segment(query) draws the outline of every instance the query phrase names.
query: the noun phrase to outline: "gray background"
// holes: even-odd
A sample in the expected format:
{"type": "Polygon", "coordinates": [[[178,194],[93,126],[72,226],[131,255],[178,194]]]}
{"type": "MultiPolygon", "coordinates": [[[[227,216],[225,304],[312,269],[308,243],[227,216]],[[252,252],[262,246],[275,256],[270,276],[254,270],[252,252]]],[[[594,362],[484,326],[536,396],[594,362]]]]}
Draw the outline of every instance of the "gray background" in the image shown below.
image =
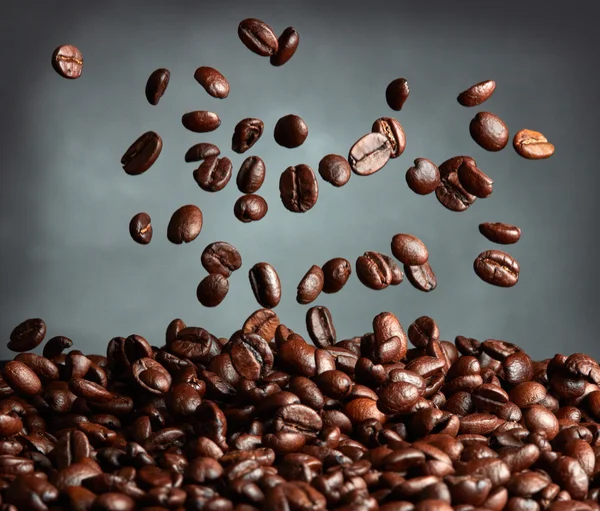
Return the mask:
{"type": "MultiPolygon", "coordinates": [[[[444,340],[459,335],[502,339],[520,344],[539,358],[580,350],[600,357],[597,341],[597,218],[598,76],[594,18],[589,0],[557,4],[546,2],[415,1],[375,3],[307,1],[236,2],[174,1],[4,1],[0,35],[3,62],[1,134],[2,182],[0,187],[1,303],[0,333],[6,340],[14,326],[29,317],[44,317],[50,335],[69,335],[83,352],[103,353],[110,337],[138,333],[160,346],[168,322],[176,317],[220,336],[229,336],[257,306],[249,286],[247,271],[256,261],[270,261],[281,275],[284,296],[276,311],[286,325],[303,333],[306,308],[295,303],[295,286],[310,266],[340,255],[353,261],[366,250],[387,252],[394,233],[413,232],[428,245],[439,288],[425,295],[407,283],[378,292],[362,287],[355,274],[339,294],[320,297],[316,303],[331,309],[340,339],[370,331],[372,318],[382,310],[396,313],[406,329],[417,316],[429,314],[438,322],[444,340]],[[325,153],[346,154],[354,141],[369,131],[374,118],[395,115],[405,127],[408,142],[405,154],[371,177],[355,176],[340,190],[321,181],[317,207],[302,216],[284,210],[278,195],[278,176],[287,166],[304,162],[315,169],[325,153]],[[182,161],[186,149],[199,141],[215,142],[238,169],[244,158],[255,153],[267,162],[267,178],[261,193],[271,206],[266,218],[255,224],[242,224],[233,217],[232,207],[239,194],[233,181],[217,195],[201,191],[192,179],[193,166],[182,161]],[[470,154],[495,181],[494,195],[461,214],[442,208],[434,196],[419,197],[408,190],[403,176],[415,158],[426,157],[438,163],[457,154],[470,154]],[[558,147],[552,159],[535,162],[518,158],[510,145],[501,153],[486,153],[469,138],[468,123],[479,109],[502,116],[512,133],[524,127],[542,131],[558,147]],[[521,241],[507,250],[522,264],[521,281],[512,289],[495,288],[480,281],[471,269],[474,258],[483,250],[495,247],[478,233],[477,225],[485,220],[518,224],[524,232],[521,241]],[[194,290],[205,273],[199,261],[203,247],[217,239],[232,242],[243,254],[243,268],[232,276],[229,295],[217,309],[205,309],[197,302],[194,290]],[[245,17],[263,18],[278,33],[293,24],[302,37],[296,56],[281,69],[249,51],[237,37],[237,24],[245,17]],[[118,164],[126,148],[144,131],[156,130],[164,140],[163,154],[146,174],[132,178],[118,164]],[[202,207],[206,226],[195,243],[177,247],[166,240],[166,227],[173,210],[189,202],[202,207]],[[279,116],[295,112],[306,120],[311,134],[303,146],[292,151],[275,145],[271,133],[279,116]],[[51,52],[60,44],[75,44],[84,54],[83,77],[72,82],[61,78],[50,67],[51,52]],[[230,151],[232,129],[242,117],[260,117],[266,125],[264,137],[243,157],[230,151]],[[231,94],[225,101],[209,97],[192,77],[198,65],[215,66],[231,81],[231,94]],[[181,114],[196,109],[214,110],[223,118],[221,128],[210,134],[194,134],[181,127],[181,114]],[[491,78],[497,81],[496,94],[480,108],[459,107],[455,95],[474,83],[491,78]],[[145,79],[158,66],[171,69],[171,83],[158,107],[149,106],[144,96],[145,79]],[[151,214],[155,237],[149,246],[137,246],[128,235],[128,220],[140,210],[151,214]],[[408,78],[412,94],[400,113],[389,110],[383,95],[388,82],[400,76],[408,78]]],[[[2,343],[1,358],[13,357],[2,343]]]]}

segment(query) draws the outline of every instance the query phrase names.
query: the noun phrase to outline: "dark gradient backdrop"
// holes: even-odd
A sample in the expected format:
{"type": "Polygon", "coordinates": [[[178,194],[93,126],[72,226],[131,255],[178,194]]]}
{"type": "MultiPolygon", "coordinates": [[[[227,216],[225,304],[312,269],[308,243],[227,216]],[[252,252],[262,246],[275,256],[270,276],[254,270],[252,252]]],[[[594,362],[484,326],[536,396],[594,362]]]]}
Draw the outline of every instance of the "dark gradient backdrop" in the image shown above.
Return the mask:
{"type": "MultiPolygon", "coordinates": [[[[377,293],[362,286],[354,275],[340,294],[319,297],[317,303],[331,308],[340,339],[370,331],[372,318],[382,310],[396,313],[406,329],[417,316],[429,314],[438,322],[444,339],[453,340],[456,335],[502,339],[520,344],[539,358],[580,350],[600,357],[597,340],[598,84],[594,2],[552,2],[408,1],[386,3],[314,1],[93,1],[5,0],[1,23],[2,81],[0,221],[1,335],[6,340],[14,326],[28,317],[44,317],[50,335],[69,335],[79,350],[103,353],[110,337],[139,333],[160,346],[168,322],[176,317],[228,337],[257,306],[248,284],[247,269],[262,259],[273,264],[281,276],[285,295],[276,311],[288,326],[303,333],[306,307],[295,304],[296,285],[309,267],[340,255],[353,261],[366,250],[389,252],[390,237],[399,232],[415,233],[428,244],[439,288],[425,295],[407,283],[377,293]],[[321,181],[318,205],[305,215],[285,211],[278,195],[278,175],[290,164],[307,163],[316,170],[321,157],[330,152],[346,155],[353,142],[369,131],[374,118],[394,114],[404,126],[408,140],[406,153],[369,178],[353,176],[346,188],[336,189],[321,181]],[[211,195],[199,189],[192,178],[193,167],[182,160],[187,147],[201,141],[217,143],[238,169],[244,158],[255,153],[267,162],[267,179],[261,192],[271,205],[267,217],[256,224],[240,224],[231,212],[238,193],[233,179],[224,191],[211,195]],[[461,214],[443,209],[434,196],[419,197],[408,190],[403,174],[415,158],[426,157],[438,163],[457,154],[470,154],[495,181],[494,195],[461,214]],[[501,153],[486,153],[469,138],[468,123],[478,110],[488,110],[504,118],[512,133],[524,127],[542,131],[558,148],[551,160],[532,162],[518,158],[510,145],[501,153]],[[507,250],[521,262],[522,280],[511,290],[484,285],[473,272],[472,261],[481,251],[495,247],[478,233],[479,222],[501,221],[522,226],[522,240],[507,250]],[[217,309],[203,309],[195,299],[196,286],[205,273],[199,261],[203,247],[214,240],[228,240],[241,250],[244,267],[232,276],[229,296],[217,309]],[[247,50],[237,37],[237,24],[245,17],[262,18],[278,32],[295,25],[301,36],[300,48],[289,63],[280,69],[247,50]],[[118,162],[126,148],[147,129],[160,133],[165,147],[157,163],[144,176],[126,176],[118,162]],[[198,204],[205,214],[205,228],[193,244],[175,247],[166,240],[166,226],[173,210],[186,203],[198,204]],[[290,151],[275,145],[271,132],[279,116],[296,113],[306,120],[311,134],[303,147],[290,151]],[[74,44],[82,50],[85,61],[83,76],[74,82],[60,78],[50,67],[51,52],[60,44],[74,44]],[[266,127],[264,136],[244,157],[230,152],[232,128],[243,117],[261,117],[266,127]],[[192,77],[199,65],[218,67],[231,82],[231,94],[225,101],[209,97],[192,77]],[[200,108],[218,112],[223,125],[213,134],[195,135],[181,127],[181,114],[200,108]],[[459,91],[489,77],[497,81],[496,94],[480,108],[466,109],[455,101],[459,91]],[[171,69],[171,84],[157,108],[147,104],[143,91],[148,75],[159,66],[171,69]],[[128,221],[138,211],[147,211],[153,219],[154,238],[150,246],[138,246],[128,236],[128,221]],[[385,85],[398,76],[407,77],[412,93],[400,114],[389,111],[384,98],[385,85]]],[[[10,357],[3,340],[0,355],[10,357]]]]}

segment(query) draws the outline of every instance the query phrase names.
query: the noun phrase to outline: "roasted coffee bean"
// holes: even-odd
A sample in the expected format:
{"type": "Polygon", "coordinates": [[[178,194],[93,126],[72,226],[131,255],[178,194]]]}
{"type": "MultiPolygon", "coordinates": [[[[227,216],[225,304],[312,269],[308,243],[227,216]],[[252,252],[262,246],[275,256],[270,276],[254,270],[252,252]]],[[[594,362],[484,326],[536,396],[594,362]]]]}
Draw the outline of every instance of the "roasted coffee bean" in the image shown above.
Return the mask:
{"type": "Polygon", "coordinates": [[[327,348],[336,343],[336,332],[330,311],[325,306],[316,306],[308,309],[306,316],[306,326],[310,337],[314,344],[320,348],[327,348]]]}
{"type": "Polygon", "coordinates": [[[202,230],[203,222],[203,215],[201,209],[194,205],[184,205],[174,212],[169,222],[167,230],[167,237],[170,242],[176,244],[189,243],[196,239],[202,230]]]}
{"type": "Polygon", "coordinates": [[[247,223],[261,220],[268,213],[268,204],[261,196],[254,194],[248,194],[239,197],[234,205],[234,214],[237,219],[242,222],[247,223]]]}
{"type": "Polygon", "coordinates": [[[121,163],[125,172],[129,175],[140,175],[147,171],[155,162],[160,155],[163,145],[161,137],[156,133],[152,131],[148,131],[139,137],[127,150],[121,159],[121,163]]]}
{"type": "Polygon", "coordinates": [[[255,381],[262,377],[266,376],[272,369],[274,360],[272,352],[267,342],[263,338],[256,334],[235,334],[232,338],[228,346],[230,352],[233,365],[238,373],[247,380],[251,381],[255,381]]]}
{"type": "Polygon", "coordinates": [[[52,65],[54,69],[61,77],[69,79],[76,79],[81,76],[83,67],[83,57],[81,52],[77,47],[70,45],[63,45],[56,48],[52,55],[52,65]]]}
{"type": "Polygon", "coordinates": [[[214,131],[221,125],[221,121],[219,117],[216,113],[207,111],[193,111],[182,115],[182,123],[184,127],[190,131],[197,133],[205,133],[214,131]]]}
{"type": "Polygon", "coordinates": [[[465,190],[460,183],[457,172],[461,165],[466,161],[470,161],[476,164],[474,160],[467,156],[457,156],[445,161],[439,166],[441,183],[435,191],[437,199],[443,206],[452,211],[457,212],[465,211],[471,205],[475,202],[476,197],[465,190]]]}
{"type": "Polygon", "coordinates": [[[352,267],[349,261],[344,258],[333,258],[325,263],[322,267],[324,278],[323,292],[329,294],[335,293],[341,290],[344,286],[352,273],[352,267]]]}
{"type": "Polygon", "coordinates": [[[554,154],[554,145],[548,142],[547,138],[541,133],[532,130],[524,129],[516,133],[513,139],[513,146],[516,152],[523,158],[535,160],[548,158],[554,154]]]}
{"type": "Polygon", "coordinates": [[[380,133],[374,133],[372,132],[360,138],[350,149],[348,159],[351,168],[357,175],[366,176],[373,174],[383,168],[390,158],[392,153],[390,142],[386,136],[380,133]]]}
{"type": "Polygon", "coordinates": [[[42,389],[42,384],[39,378],[32,369],[23,363],[15,360],[6,363],[2,369],[2,377],[9,386],[18,393],[25,395],[35,395],[40,393],[42,389]]]}
{"type": "Polygon", "coordinates": [[[299,213],[303,213],[308,211],[314,207],[318,198],[318,184],[315,173],[308,165],[300,164],[300,165],[288,167],[280,176],[279,185],[280,197],[285,208],[292,212],[299,213]]]}
{"type": "Polygon", "coordinates": [[[212,156],[205,159],[198,168],[194,171],[193,175],[194,179],[201,189],[208,192],[216,192],[224,189],[231,179],[232,173],[232,164],[230,159],[225,157],[220,158],[216,156],[212,156]]]}
{"type": "Polygon", "coordinates": [[[277,314],[273,311],[269,309],[259,309],[251,314],[244,323],[242,330],[243,334],[255,333],[259,335],[269,343],[275,336],[275,332],[280,323],[277,314]]]}
{"type": "Polygon", "coordinates": [[[197,288],[197,297],[199,302],[206,307],[216,307],[224,300],[229,290],[229,283],[226,277],[219,273],[213,273],[206,276],[199,284],[197,288]]]}
{"type": "Polygon", "coordinates": [[[401,284],[404,278],[404,274],[402,270],[396,262],[390,257],[384,254],[380,254],[390,269],[392,274],[392,279],[389,285],[395,286],[401,284]]]}
{"type": "Polygon", "coordinates": [[[408,337],[412,344],[417,348],[426,348],[429,342],[439,340],[440,333],[436,322],[431,318],[427,316],[421,316],[414,321],[410,326],[408,330],[408,337]]]}
{"type": "Polygon", "coordinates": [[[478,83],[472,86],[458,95],[457,100],[462,106],[469,107],[478,106],[490,98],[494,92],[496,87],[495,81],[491,80],[487,80],[478,83]]]}
{"type": "Polygon", "coordinates": [[[131,220],[129,224],[129,233],[133,240],[140,244],[145,245],[149,244],[152,238],[153,231],[150,216],[146,213],[142,212],[135,215],[131,220]]]}
{"type": "Polygon", "coordinates": [[[424,264],[428,261],[429,255],[428,251],[425,245],[420,239],[413,235],[407,234],[397,234],[392,238],[391,245],[391,249],[394,257],[404,264],[415,266],[419,266],[424,264]]]}
{"type": "Polygon", "coordinates": [[[206,246],[201,256],[201,261],[202,265],[207,272],[213,274],[219,274],[227,278],[235,271],[239,269],[242,265],[242,257],[238,250],[232,245],[223,241],[217,241],[206,246]]]}
{"type": "Polygon", "coordinates": [[[396,363],[405,357],[407,350],[407,337],[397,317],[393,314],[389,312],[384,312],[377,315],[373,321],[373,335],[371,341],[370,336],[364,336],[361,341],[361,354],[371,359],[374,363],[381,364],[387,364],[396,363]]]}
{"type": "Polygon", "coordinates": [[[232,139],[232,150],[238,154],[242,154],[252,147],[259,140],[263,133],[264,129],[264,124],[260,119],[254,118],[244,118],[236,125],[232,139]]]}
{"type": "Polygon", "coordinates": [[[296,148],[302,145],[308,136],[308,128],[303,119],[296,115],[290,114],[279,119],[276,124],[274,130],[274,138],[277,144],[286,148],[296,148]]]}
{"type": "Polygon", "coordinates": [[[270,62],[273,66],[281,66],[288,62],[295,53],[299,43],[299,35],[297,31],[294,27],[287,27],[282,33],[278,39],[278,48],[275,54],[271,55],[270,62]]]}
{"type": "Polygon", "coordinates": [[[301,280],[297,288],[297,294],[296,299],[299,304],[308,304],[316,300],[323,289],[324,281],[324,277],[322,269],[319,266],[313,265],[301,280]]]}
{"type": "Polygon", "coordinates": [[[366,287],[375,290],[381,290],[389,286],[392,280],[392,274],[391,270],[381,255],[376,252],[367,252],[363,255],[358,257],[356,264],[356,272],[359,279],[366,287]]]}
{"type": "Polygon", "coordinates": [[[457,173],[461,186],[469,193],[479,198],[487,198],[492,194],[493,188],[493,181],[475,165],[472,160],[465,160],[458,169],[457,173]]]}
{"type": "Polygon", "coordinates": [[[505,123],[497,116],[488,112],[480,112],[470,121],[469,129],[471,136],[476,143],[485,150],[495,152],[502,150],[507,145],[509,138],[509,132],[505,123]]]}
{"type": "MultiPolygon", "coordinates": [[[[41,318],[34,318],[33,319],[29,319],[21,323],[13,329],[10,335],[10,339],[7,345],[8,349],[15,352],[25,352],[30,351],[37,347],[43,340],[46,334],[46,324],[41,318]]],[[[65,343],[65,347],[68,347],[65,343]]]]}
{"type": "Polygon", "coordinates": [[[249,50],[258,55],[265,57],[277,54],[279,47],[277,38],[274,32],[269,25],[258,19],[249,18],[243,20],[238,27],[238,35],[240,39],[249,50]]]}
{"type": "Polygon", "coordinates": [[[476,274],[484,281],[495,286],[502,287],[512,287],[518,282],[520,270],[519,264],[513,257],[506,253],[498,250],[488,250],[479,254],[474,263],[474,269],[476,274]]]}
{"type": "Polygon", "coordinates": [[[263,307],[271,309],[277,306],[281,299],[281,285],[279,277],[275,269],[269,264],[265,262],[258,262],[249,270],[249,277],[251,288],[258,303],[263,307]]]}
{"type": "Polygon", "coordinates": [[[479,230],[481,234],[494,243],[503,244],[513,244],[520,240],[521,234],[521,229],[518,227],[513,225],[497,222],[492,223],[490,222],[486,222],[479,225],[479,230]]]}
{"type": "Polygon", "coordinates": [[[441,185],[440,172],[437,166],[432,162],[425,158],[419,158],[414,160],[414,166],[409,168],[406,174],[406,180],[409,187],[412,191],[420,195],[427,195],[435,191],[441,185]]]}
{"type": "Polygon", "coordinates": [[[350,179],[352,171],[350,165],[346,159],[342,156],[334,154],[329,154],[323,157],[319,163],[318,171],[323,180],[331,184],[336,187],[344,186],[350,179]]]}
{"type": "Polygon", "coordinates": [[[195,71],[194,76],[196,80],[206,91],[211,96],[220,99],[224,99],[229,95],[230,87],[229,83],[225,77],[216,69],[208,66],[201,66],[195,71]]]}
{"type": "Polygon", "coordinates": [[[397,111],[401,110],[405,102],[408,98],[410,91],[406,78],[397,78],[388,85],[385,92],[387,105],[393,110],[397,111]]]}
{"type": "Polygon", "coordinates": [[[148,78],[145,89],[145,95],[148,102],[152,105],[156,106],[164,94],[168,86],[170,78],[170,73],[168,69],[161,68],[154,71],[148,78]]]}
{"type": "Polygon", "coordinates": [[[220,150],[216,145],[208,143],[199,143],[189,148],[185,155],[185,162],[194,162],[201,161],[207,158],[220,155],[220,150]]]}
{"type": "Polygon", "coordinates": [[[417,289],[424,292],[429,292],[433,290],[437,287],[437,280],[434,272],[429,263],[428,262],[423,265],[414,266],[408,265],[404,265],[404,271],[407,278],[412,285],[417,289]]]}
{"type": "Polygon", "coordinates": [[[396,119],[388,117],[382,117],[375,121],[372,126],[372,132],[380,133],[386,136],[390,144],[391,150],[390,158],[397,158],[403,153],[406,147],[406,137],[402,125],[396,119]]]}
{"type": "Polygon", "coordinates": [[[266,168],[263,160],[256,156],[252,156],[245,159],[241,166],[237,175],[236,183],[240,192],[247,194],[256,193],[261,187],[265,180],[266,168]]]}

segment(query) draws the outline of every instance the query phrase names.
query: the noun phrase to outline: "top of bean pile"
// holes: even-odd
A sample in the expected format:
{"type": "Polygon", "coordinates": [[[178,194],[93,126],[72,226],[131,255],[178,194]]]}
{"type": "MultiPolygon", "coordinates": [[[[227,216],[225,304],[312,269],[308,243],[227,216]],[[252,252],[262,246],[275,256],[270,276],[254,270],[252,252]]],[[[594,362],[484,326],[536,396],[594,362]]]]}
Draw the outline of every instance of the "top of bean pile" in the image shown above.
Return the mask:
{"type": "MultiPolygon", "coordinates": [[[[46,341],[46,322],[35,317],[14,328],[7,347],[19,354],[3,367],[0,382],[0,511],[261,511],[339,511],[600,510],[600,365],[582,353],[534,362],[520,347],[505,341],[457,336],[453,343],[443,340],[435,319],[422,315],[405,329],[391,312],[378,313],[364,335],[338,341],[331,312],[323,306],[310,306],[305,317],[310,342],[281,323],[275,311],[283,291],[276,269],[261,261],[248,270],[249,283],[260,307],[227,338],[218,338],[202,328],[173,319],[157,346],[137,334],[111,339],[104,354],[82,354],[68,337],[56,336],[46,341]],[[42,356],[31,352],[43,343],[42,356]]],[[[321,265],[313,264],[297,286],[296,300],[309,305],[322,293],[340,293],[354,271],[362,284],[376,291],[408,280],[418,291],[431,292],[438,286],[425,243],[413,233],[390,233],[390,255],[368,250],[352,264],[341,254],[321,265]]],[[[468,155],[457,155],[437,165],[423,156],[406,171],[407,186],[417,195],[434,194],[442,207],[459,213],[492,194],[493,182],[468,155]]],[[[400,121],[382,116],[344,155],[324,154],[317,167],[322,181],[340,189],[353,176],[370,176],[404,153],[407,141],[400,121]]],[[[220,305],[229,290],[229,276],[243,266],[242,255],[230,242],[217,240],[204,248],[200,260],[208,275],[198,284],[197,298],[206,308],[220,305]]],[[[288,65],[299,46],[299,33],[290,26],[279,35],[263,21],[247,18],[238,25],[238,38],[251,51],[276,66],[288,65]]],[[[248,156],[237,173],[236,184],[242,195],[231,209],[240,222],[260,221],[268,212],[267,201],[257,194],[266,178],[266,165],[259,156],[248,156]]],[[[214,193],[226,188],[232,176],[232,163],[214,143],[199,142],[182,155],[186,162],[200,162],[192,177],[203,191],[214,193]]],[[[285,168],[278,181],[282,206],[293,214],[311,210],[319,198],[319,178],[308,164],[285,168]]],[[[519,281],[519,264],[510,254],[491,248],[473,258],[476,276],[493,286],[512,287],[519,281]]],[[[127,175],[136,176],[148,171],[161,154],[163,143],[159,134],[147,130],[127,150],[120,161],[127,175]]],[[[509,142],[509,128],[496,114],[476,112],[468,128],[475,143],[489,151],[502,151],[509,142]]],[[[198,205],[184,204],[172,214],[165,237],[174,244],[191,243],[201,235],[204,217],[198,205]]],[[[272,129],[275,142],[286,149],[300,147],[310,134],[305,121],[292,113],[281,118],[272,129]]],[[[526,159],[551,157],[555,148],[541,133],[524,128],[513,136],[513,148],[526,159]]],[[[242,155],[261,140],[266,128],[259,118],[243,118],[232,129],[231,151],[242,155]]],[[[60,76],[74,80],[82,75],[83,55],[74,45],[56,48],[51,63],[60,76]]],[[[216,68],[200,66],[193,76],[210,96],[224,101],[230,94],[230,82],[216,68]]],[[[521,228],[491,219],[477,228],[491,243],[508,245],[520,241],[521,228]]],[[[208,133],[222,127],[217,112],[191,111],[183,114],[182,125],[191,132],[208,133]]],[[[459,93],[456,100],[464,107],[480,106],[495,92],[496,82],[487,79],[459,93]]],[[[155,106],[167,92],[171,72],[163,67],[149,74],[144,96],[155,106]]],[[[380,93],[392,111],[401,111],[410,94],[408,80],[398,77],[380,93]]],[[[129,222],[130,235],[139,244],[150,244],[153,234],[150,215],[142,211],[129,222]]]]}

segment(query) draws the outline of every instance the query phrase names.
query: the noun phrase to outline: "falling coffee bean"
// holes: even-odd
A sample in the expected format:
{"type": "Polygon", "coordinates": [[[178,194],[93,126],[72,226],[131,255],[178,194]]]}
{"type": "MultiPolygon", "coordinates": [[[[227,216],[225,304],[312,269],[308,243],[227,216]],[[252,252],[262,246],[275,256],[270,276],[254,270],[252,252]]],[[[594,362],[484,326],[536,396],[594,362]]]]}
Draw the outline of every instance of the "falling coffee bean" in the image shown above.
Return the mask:
{"type": "Polygon", "coordinates": [[[472,86],[458,95],[457,100],[462,106],[469,107],[477,106],[481,104],[491,97],[495,90],[497,84],[492,80],[486,80],[472,86]]]}
{"type": "Polygon", "coordinates": [[[367,287],[374,290],[381,290],[386,288],[392,283],[392,271],[385,261],[381,254],[374,252],[367,252],[363,255],[358,257],[356,264],[356,270],[359,280],[367,287]]]}
{"type": "Polygon", "coordinates": [[[232,176],[232,163],[228,158],[224,157],[220,158],[216,156],[212,156],[205,159],[198,168],[194,171],[193,175],[194,179],[201,189],[208,192],[217,192],[225,188],[232,176]]]}
{"type": "Polygon", "coordinates": [[[495,286],[502,287],[512,287],[518,282],[520,270],[519,264],[513,257],[506,253],[498,250],[488,250],[481,253],[474,262],[474,269],[476,274],[484,281],[495,286]]]}
{"type": "Polygon", "coordinates": [[[61,77],[69,79],[76,79],[81,76],[83,67],[83,59],[82,54],[78,48],[72,45],[62,45],[55,49],[52,55],[52,65],[54,69],[61,77]]]}
{"type": "Polygon", "coordinates": [[[342,156],[334,154],[329,154],[323,157],[319,163],[318,171],[323,180],[331,184],[336,187],[344,186],[349,180],[352,172],[348,161],[342,156]]]}
{"type": "Polygon", "coordinates": [[[266,167],[264,161],[257,156],[250,156],[244,160],[238,172],[236,182],[238,188],[242,193],[249,194],[257,192],[261,187],[265,179],[266,171],[266,167]]]}
{"type": "Polygon", "coordinates": [[[164,94],[168,86],[170,78],[170,71],[164,68],[161,68],[154,71],[148,78],[145,89],[145,95],[147,100],[151,105],[156,106],[164,94]]]}
{"type": "Polygon", "coordinates": [[[219,117],[216,113],[207,111],[194,111],[184,114],[182,117],[182,123],[185,128],[196,133],[203,133],[215,131],[220,126],[221,122],[219,117]]]}
{"type": "Polygon", "coordinates": [[[8,349],[15,352],[26,352],[34,349],[44,340],[46,333],[46,324],[41,318],[33,318],[25,321],[16,326],[12,331],[9,337],[9,341],[7,345],[8,349]]]}
{"type": "Polygon", "coordinates": [[[308,165],[300,164],[300,165],[289,167],[281,174],[279,184],[280,197],[285,208],[292,212],[299,213],[303,213],[312,209],[317,202],[318,198],[318,184],[315,173],[308,165]]]}
{"type": "Polygon", "coordinates": [[[121,160],[122,167],[128,175],[140,175],[149,169],[154,163],[160,155],[162,150],[162,139],[157,133],[150,131],[140,136],[126,151],[121,160]]]}
{"type": "Polygon", "coordinates": [[[410,91],[406,78],[399,78],[394,80],[387,86],[385,95],[388,106],[393,110],[397,111],[401,110],[405,102],[408,98],[410,91]]]}
{"type": "Polygon", "coordinates": [[[382,117],[375,121],[372,126],[372,132],[380,133],[386,136],[390,143],[391,151],[390,159],[397,158],[403,153],[406,147],[406,137],[402,125],[396,119],[388,117],[382,117]]]}
{"type": "Polygon", "coordinates": [[[129,233],[133,240],[140,244],[145,245],[149,244],[152,238],[153,231],[150,217],[146,212],[142,212],[135,215],[131,220],[129,224],[129,233]]]}
{"type": "Polygon", "coordinates": [[[404,274],[402,270],[396,262],[391,258],[385,254],[381,254],[382,257],[391,270],[392,275],[392,279],[390,283],[391,286],[395,286],[401,284],[404,278],[404,274]]]}
{"type": "Polygon", "coordinates": [[[553,155],[555,149],[553,144],[549,143],[545,136],[538,132],[531,130],[525,129],[516,133],[513,139],[513,146],[516,152],[523,158],[535,160],[548,158],[553,155]]]}
{"type": "Polygon", "coordinates": [[[197,288],[197,297],[199,302],[206,307],[216,307],[223,301],[227,294],[229,289],[229,283],[226,277],[218,273],[214,274],[210,274],[203,279],[199,284],[197,288]]]}
{"type": "Polygon", "coordinates": [[[391,146],[387,137],[380,133],[374,133],[372,132],[360,138],[352,147],[349,152],[348,161],[352,169],[357,175],[366,176],[373,174],[383,168],[390,158],[391,154],[391,146]]]}
{"type": "Polygon", "coordinates": [[[429,292],[433,290],[437,287],[437,282],[436,277],[428,261],[426,264],[414,266],[412,265],[404,265],[404,271],[409,282],[417,289],[424,292],[429,292]]]}
{"type": "Polygon", "coordinates": [[[308,128],[303,119],[296,115],[290,114],[280,118],[277,122],[274,129],[274,139],[278,145],[288,148],[296,148],[302,145],[305,141],[308,135],[308,128]]]}
{"type": "Polygon", "coordinates": [[[301,280],[297,288],[297,294],[296,299],[299,304],[308,304],[316,300],[323,289],[324,281],[324,276],[323,271],[318,265],[313,265],[301,280]]]}
{"type": "Polygon", "coordinates": [[[268,205],[264,198],[258,195],[252,194],[247,194],[238,198],[234,206],[234,214],[237,219],[242,222],[247,223],[261,220],[268,213],[268,205]]]}
{"type": "Polygon", "coordinates": [[[469,130],[472,138],[479,146],[488,151],[495,152],[502,150],[507,145],[509,138],[509,132],[505,123],[497,116],[488,112],[480,112],[470,121],[469,130]]]}
{"type": "Polygon", "coordinates": [[[249,18],[243,20],[238,27],[238,36],[247,48],[255,54],[265,57],[275,55],[278,50],[278,40],[274,32],[269,25],[258,19],[249,18]]]}
{"type": "Polygon", "coordinates": [[[420,195],[427,195],[435,191],[441,183],[440,172],[437,166],[432,162],[425,158],[419,158],[414,160],[414,166],[409,168],[406,174],[406,180],[409,187],[412,191],[420,195]]]}
{"type": "Polygon", "coordinates": [[[352,267],[350,263],[346,258],[336,257],[326,262],[322,267],[324,279],[323,293],[330,294],[336,293],[344,287],[349,278],[352,273],[352,267]]]}
{"type": "Polygon", "coordinates": [[[231,274],[242,266],[242,260],[241,255],[237,249],[232,245],[223,241],[217,241],[206,246],[201,256],[201,263],[208,273],[213,274],[220,274],[229,279],[231,274]]]}
{"type": "Polygon", "coordinates": [[[409,234],[397,234],[392,238],[391,245],[393,256],[405,265],[418,266],[423,265],[429,260],[429,254],[425,245],[420,239],[413,235],[409,234]]]}
{"type": "Polygon", "coordinates": [[[203,222],[203,218],[202,211],[196,205],[185,205],[174,212],[169,222],[167,229],[167,237],[170,242],[177,244],[188,243],[196,239],[202,230],[203,222]]]}
{"type": "Polygon", "coordinates": [[[306,325],[309,335],[315,346],[325,349],[335,344],[336,340],[336,332],[331,314],[328,308],[321,306],[310,307],[306,314],[306,325]]]}
{"type": "Polygon", "coordinates": [[[261,262],[254,265],[249,272],[249,277],[251,288],[258,303],[263,307],[270,309],[275,308],[279,303],[281,299],[281,285],[279,277],[275,269],[269,264],[265,262],[261,262]]]}
{"type": "Polygon", "coordinates": [[[185,162],[197,162],[213,156],[219,156],[220,152],[219,148],[215,145],[210,143],[199,143],[189,148],[185,155],[185,162]]]}
{"type": "Polygon", "coordinates": [[[478,168],[472,160],[464,160],[457,172],[458,179],[462,187],[469,193],[479,198],[487,198],[492,194],[493,188],[493,180],[490,178],[478,168]]]}
{"type": "Polygon", "coordinates": [[[262,135],[264,130],[264,124],[260,119],[254,118],[244,118],[236,125],[232,139],[232,150],[238,154],[242,154],[252,147],[259,139],[262,135]]]}
{"type": "Polygon", "coordinates": [[[457,172],[464,161],[472,161],[475,166],[475,160],[467,156],[457,156],[450,159],[441,164],[439,168],[440,174],[440,185],[435,191],[438,202],[451,211],[458,212],[466,211],[475,201],[476,197],[468,193],[461,185],[458,178],[457,172]]]}
{"type": "Polygon", "coordinates": [[[206,66],[201,66],[195,71],[194,76],[196,80],[206,91],[211,96],[220,99],[224,99],[229,95],[230,89],[230,85],[226,78],[217,69],[206,66]]]}
{"type": "Polygon", "coordinates": [[[496,222],[494,223],[487,222],[479,224],[479,230],[481,234],[491,241],[495,243],[507,245],[516,243],[521,238],[521,229],[516,226],[508,224],[496,222]]]}
{"type": "Polygon", "coordinates": [[[299,41],[299,35],[297,31],[294,27],[287,27],[282,33],[278,39],[278,51],[270,57],[270,63],[274,66],[281,66],[288,62],[295,53],[298,47],[299,41]]]}

